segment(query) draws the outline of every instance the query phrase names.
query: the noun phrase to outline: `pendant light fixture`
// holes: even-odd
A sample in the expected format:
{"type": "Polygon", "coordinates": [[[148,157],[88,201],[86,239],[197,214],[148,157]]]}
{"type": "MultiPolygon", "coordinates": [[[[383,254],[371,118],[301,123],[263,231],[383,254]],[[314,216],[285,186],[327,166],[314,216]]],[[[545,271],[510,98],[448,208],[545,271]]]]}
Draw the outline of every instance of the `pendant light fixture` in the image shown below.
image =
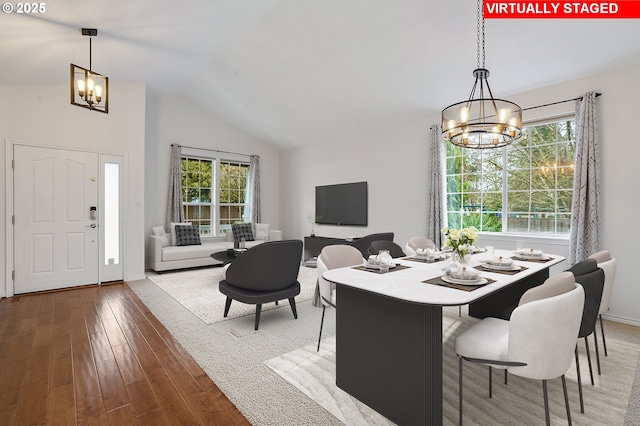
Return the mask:
{"type": "Polygon", "coordinates": [[[100,74],[92,70],[92,52],[91,37],[97,36],[97,29],[82,28],[82,36],[89,36],[89,67],[88,69],[72,64],[70,66],[70,103],[94,111],[108,113],[109,103],[108,77],[100,74]]]}
{"type": "Polygon", "coordinates": [[[489,70],[485,68],[485,32],[483,8],[483,0],[478,0],[477,7],[477,68],[473,72],[475,81],[468,100],[456,103],[449,106],[442,111],[442,133],[443,139],[461,147],[478,149],[495,148],[506,146],[522,136],[522,109],[515,103],[500,99],[494,99],[488,82],[489,70]],[[485,89],[489,97],[485,97],[485,89]]]}

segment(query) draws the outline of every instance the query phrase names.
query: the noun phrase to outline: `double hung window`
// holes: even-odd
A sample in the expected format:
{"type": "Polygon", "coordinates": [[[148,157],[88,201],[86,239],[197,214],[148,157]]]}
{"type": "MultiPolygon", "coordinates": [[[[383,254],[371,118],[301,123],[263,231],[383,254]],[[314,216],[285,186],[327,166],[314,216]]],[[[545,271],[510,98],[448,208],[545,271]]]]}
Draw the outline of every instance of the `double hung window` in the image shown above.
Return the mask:
{"type": "Polygon", "coordinates": [[[249,171],[250,165],[246,163],[206,158],[189,157],[183,156],[181,162],[183,206],[185,220],[199,226],[201,235],[223,235],[231,229],[231,224],[241,221],[250,221],[249,186],[249,171]]]}
{"type": "Polygon", "coordinates": [[[504,148],[479,150],[464,149],[448,143],[446,152],[447,218],[449,228],[474,226],[484,232],[507,232],[537,234],[569,234],[575,151],[575,122],[573,116],[549,122],[537,123],[525,127],[522,138],[504,148]]]}

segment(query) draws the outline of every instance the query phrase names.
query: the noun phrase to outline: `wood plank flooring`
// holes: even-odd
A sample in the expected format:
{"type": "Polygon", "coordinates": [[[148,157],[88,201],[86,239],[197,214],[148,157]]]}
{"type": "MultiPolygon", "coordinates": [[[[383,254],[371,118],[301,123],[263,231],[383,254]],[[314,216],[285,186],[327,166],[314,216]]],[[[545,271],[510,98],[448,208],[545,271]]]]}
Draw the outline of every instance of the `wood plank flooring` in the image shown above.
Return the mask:
{"type": "Polygon", "coordinates": [[[119,283],[0,299],[0,425],[50,424],[55,425],[111,424],[116,425],[249,425],[248,421],[227,398],[126,284],[119,283]]]}

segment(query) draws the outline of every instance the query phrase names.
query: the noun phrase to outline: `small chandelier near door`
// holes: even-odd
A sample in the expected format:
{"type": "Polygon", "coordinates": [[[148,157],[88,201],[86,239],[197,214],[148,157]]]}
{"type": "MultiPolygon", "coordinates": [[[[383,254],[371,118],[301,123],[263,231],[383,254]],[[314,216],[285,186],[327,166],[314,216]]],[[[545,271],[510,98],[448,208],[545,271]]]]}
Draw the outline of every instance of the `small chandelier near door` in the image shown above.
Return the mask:
{"type": "Polygon", "coordinates": [[[477,13],[477,68],[473,72],[475,80],[469,99],[449,106],[442,111],[442,132],[443,139],[461,147],[480,149],[501,147],[508,145],[514,140],[522,137],[522,109],[515,103],[500,99],[494,99],[488,82],[489,72],[485,67],[485,42],[483,0],[478,0],[477,13]],[[485,85],[488,93],[488,98],[484,94],[485,85]],[[479,88],[479,93],[475,92],[479,88]]]}
{"type": "Polygon", "coordinates": [[[108,113],[109,105],[109,100],[108,77],[100,74],[92,70],[92,53],[91,36],[97,36],[97,29],[82,28],[82,36],[89,36],[89,67],[88,69],[72,64],[70,66],[70,103],[94,111],[108,113]]]}

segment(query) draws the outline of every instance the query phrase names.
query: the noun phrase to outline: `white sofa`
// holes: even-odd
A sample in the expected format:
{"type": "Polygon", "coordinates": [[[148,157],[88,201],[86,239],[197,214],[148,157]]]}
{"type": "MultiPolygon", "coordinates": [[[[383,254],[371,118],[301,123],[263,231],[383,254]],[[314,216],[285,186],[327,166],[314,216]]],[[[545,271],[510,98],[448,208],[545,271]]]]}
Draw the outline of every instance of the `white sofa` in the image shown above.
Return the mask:
{"type": "MultiPolygon", "coordinates": [[[[171,244],[172,240],[169,234],[164,232],[163,227],[154,227],[153,232],[150,236],[149,247],[149,267],[153,270],[158,272],[177,269],[223,264],[219,261],[214,259],[210,256],[213,253],[223,251],[233,247],[233,241],[214,237],[202,237],[202,245],[196,245],[179,246],[171,244]]],[[[282,240],[282,232],[278,230],[272,230],[268,230],[269,241],[282,240]]],[[[250,248],[254,246],[265,242],[267,239],[257,239],[253,241],[245,241],[246,248],[250,248]]]]}

